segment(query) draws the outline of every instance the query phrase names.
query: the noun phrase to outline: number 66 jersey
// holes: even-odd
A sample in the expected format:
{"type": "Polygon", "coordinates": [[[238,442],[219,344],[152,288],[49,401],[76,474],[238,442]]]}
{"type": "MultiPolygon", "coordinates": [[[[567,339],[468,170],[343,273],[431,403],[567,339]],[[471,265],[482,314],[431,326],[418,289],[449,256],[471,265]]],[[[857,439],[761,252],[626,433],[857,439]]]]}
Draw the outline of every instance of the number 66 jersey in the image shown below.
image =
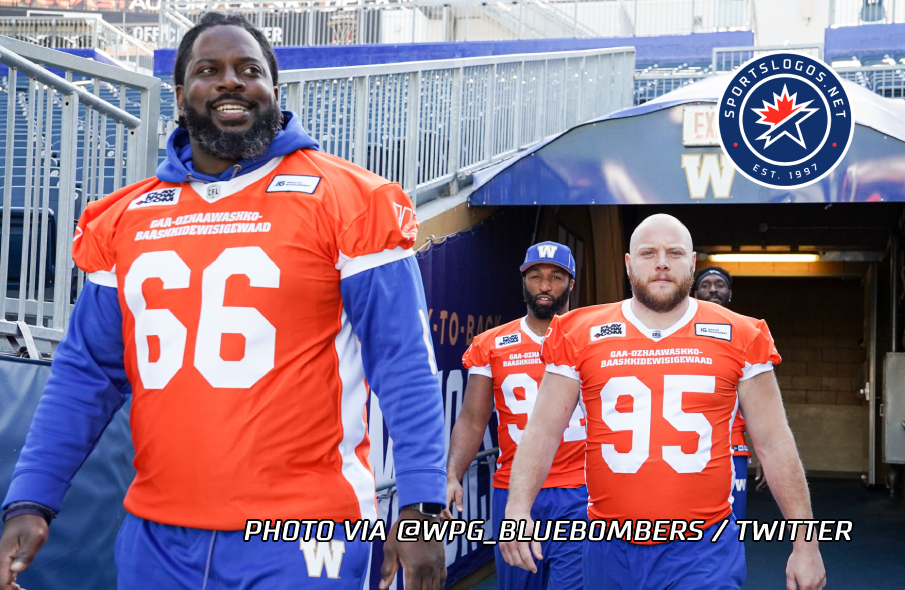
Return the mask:
{"type": "Polygon", "coordinates": [[[689,309],[673,327],[651,331],[633,314],[630,301],[579,309],[553,319],[541,353],[548,372],[579,380],[587,421],[586,471],[590,519],[647,520],[667,519],[704,520],[704,529],[730,514],[734,479],[730,438],[738,407],[738,383],[770,369],[781,361],[765,322],[742,316],[713,303],[689,299],[689,309]]]}
{"type": "Polygon", "coordinates": [[[359,343],[343,306],[341,281],[354,274],[411,256],[417,227],[410,201],[399,186],[335,157],[311,150],[298,150],[227,182],[173,184],[153,178],[121,190],[88,206],[78,225],[73,257],[92,282],[116,288],[122,312],[125,368],[133,391],[131,419],[137,473],[124,505],[134,515],[160,523],[214,530],[242,530],[246,519],[355,519],[376,517],[373,475],[368,461],[369,443],[365,411],[368,395],[359,343]]]}

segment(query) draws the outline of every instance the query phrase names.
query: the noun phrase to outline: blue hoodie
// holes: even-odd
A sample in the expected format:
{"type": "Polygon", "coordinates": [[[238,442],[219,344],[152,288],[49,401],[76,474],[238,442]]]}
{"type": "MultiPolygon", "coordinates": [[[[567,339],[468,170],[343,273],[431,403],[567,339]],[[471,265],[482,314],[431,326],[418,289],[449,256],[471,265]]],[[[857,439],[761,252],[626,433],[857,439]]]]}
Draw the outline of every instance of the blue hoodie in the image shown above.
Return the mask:
{"type": "Polygon", "coordinates": [[[240,167],[237,172],[234,165],[216,177],[196,172],[193,166],[191,146],[188,131],[182,127],[178,127],[168,138],[166,151],[167,159],[159,165],[155,175],[162,181],[176,183],[193,181],[198,182],[212,182],[227,181],[238,175],[245,174],[263,166],[275,157],[279,157],[300,149],[310,149],[319,150],[319,144],[305,132],[295,114],[290,111],[283,111],[283,129],[279,131],[264,155],[252,160],[243,160],[236,164],[240,167]]]}
{"type": "MultiPolygon", "coordinates": [[[[387,263],[383,263],[343,279],[340,286],[343,305],[361,345],[361,354],[367,380],[379,397],[384,419],[394,443],[394,464],[400,506],[422,502],[444,504],[446,492],[444,416],[440,382],[424,318],[429,316],[419,267],[413,255],[387,263]]],[[[2,506],[11,514],[33,513],[48,517],[59,511],[72,479],[116,413],[133,391],[125,373],[121,310],[116,288],[87,282],[73,309],[67,333],[56,351],[49,377],[2,506]]],[[[188,132],[180,128],[170,135],[167,147],[167,159],[156,171],[161,181],[180,183],[191,181],[218,182],[253,171],[274,158],[299,149],[318,149],[318,144],[302,128],[295,114],[284,111],[284,127],[262,158],[241,162],[217,177],[194,173],[188,132]]]]}

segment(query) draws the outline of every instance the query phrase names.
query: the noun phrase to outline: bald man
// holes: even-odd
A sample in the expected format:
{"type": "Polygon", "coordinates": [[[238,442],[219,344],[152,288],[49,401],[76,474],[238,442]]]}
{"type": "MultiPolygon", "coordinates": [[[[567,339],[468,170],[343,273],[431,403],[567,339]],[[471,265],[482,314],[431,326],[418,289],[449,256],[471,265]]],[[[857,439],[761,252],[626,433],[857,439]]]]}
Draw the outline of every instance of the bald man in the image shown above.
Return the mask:
{"type": "MultiPolygon", "coordinates": [[[[612,590],[738,590],[745,578],[744,544],[738,541],[739,528],[732,515],[730,497],[734,477],[729,435],[740,408],[785,519],[802,520],[813,518],[804,472],[784,412],[772,367],[781,360],[765,323],[689,297],[696,257],[688,230],[671,215],[654,215],[644,220],[633,233],[625,262],[634,297],[623,302],[584,308],[552,319],[541,355],[547,369],[531,416],[513,462],[506,518],[524,521],[527,532],[535,529],[529,510],[549,469],[559,441],[580,396],[587,416],[586,476],[591,525],[583,556],[585,588],[612,590]]],[[[816,540],[808,542],[801,526],[786,568],[787,590],[819,590],[825,586],[825,571],[816,540]]],[[[513,541],[500,545],[506,562],[533,572],[542,556],[539,543],[513,541]]]]}

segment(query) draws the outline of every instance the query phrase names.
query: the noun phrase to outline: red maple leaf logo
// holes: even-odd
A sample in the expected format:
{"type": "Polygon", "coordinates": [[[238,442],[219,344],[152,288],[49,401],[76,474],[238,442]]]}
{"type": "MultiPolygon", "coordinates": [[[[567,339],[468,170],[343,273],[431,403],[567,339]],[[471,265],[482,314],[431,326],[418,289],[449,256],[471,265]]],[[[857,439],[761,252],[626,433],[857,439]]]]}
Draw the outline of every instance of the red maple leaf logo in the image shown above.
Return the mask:
{"type": "Polygon", "coordinates": [[[795,106],[795,98],[790,98],[785,87],[784,87],[782,96],[775,102],[776,108],[770,105],[764,110],[756,110],[764,118],[761,122],[773,125],[780,123],[800,109],[800,106],[795,106]]]}

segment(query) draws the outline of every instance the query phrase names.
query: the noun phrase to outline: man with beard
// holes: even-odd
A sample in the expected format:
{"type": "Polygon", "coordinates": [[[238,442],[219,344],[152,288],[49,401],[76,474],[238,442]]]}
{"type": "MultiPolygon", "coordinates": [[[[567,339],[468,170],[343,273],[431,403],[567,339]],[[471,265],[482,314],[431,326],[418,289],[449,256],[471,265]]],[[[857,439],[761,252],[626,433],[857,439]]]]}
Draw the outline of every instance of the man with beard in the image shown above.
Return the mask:
{"type": "MultiPolygon", "coordinates": [[[[746,511],[748,464],[751,456],[745,437],[745,421],[740,411],[734,419],[730,443],[733,460],[735,482],[732,490],[733,500],[732,507],[733,513],[737,519],[745,519],[746,511]]],[[[732,279],[730,273],[721,267],[709,266],[696,271],[692,292],[698,300],[707,301],[726,307],[732,298],[732,279]]],[[[762,480],[761,470],[758,462],[758,472],[756,480],[762,480]]]]}
{"type": "MultiPolygon", "coordinates": [[[[772,366],[781,361],[765,323],[689,297],[696,262],[688,229],[670,215],[654,215],[644,220],[633,233],[625,261],[634,297],[623,302],[582,309],[553,319],[541,353],[546,370],[535,411],[526,428],[513,465],[506,516],[533,528],[531,504],[551,464],[559,439],[581,395],[587,418],[586,473],[593,538],[584,544],[585,588],[648,590],[738,590],[745,577],[744,544],[740,542],[729,499],[732,482],[730,435],[733,418],[741,406],[778,504],[786,520],[813,518],[804,472],[783,409],[772,366]]],[[[817,590],[825,586],[825,572],[815,538],[807,542],[804,525],[799,527],[786,570],[787,589],[817,590]]],[[[541,553],[539,543],[505,542],[501,550],[507,562],[532,571],[541,553]]]]}
{"type": "MultiPolygon", "coordinates": [[[[379,391],[381,408],[393,441],[401,519],[438,520],[445,496],[443,414],[439,382],[428,333],[422,280],[411,248],[418,232],[411,202],[399,186],[319,150],[293,113],[278,110],[277,63],[267,39],[242,16],[209,13],[184,36],[176,57],[175,76],[180,127],[169,139],[166,159],[154,177],[124,188],[86,207],[77,229],[72,256],[89,279],[78,299],[5,499],[4,531],[0,544],[0,589],[9,590],[40,548],[73,477],[116,412],[130,396],[136,475],[124,502],[127,513],[115,549],[120,589],[362,589],[369,569],[370,543],[343,540],[343,520],[377,519],[374,475],[368,462],[367,405],[370,385],[379,391]],[[334,540],[313,540],[300,520],[334,521],[334,540]]],[[[385,545],[381,587],[389,586],[401,562],[407,588],[443,588],[446,556],[442,541],[398,543],[393,528],[385,545]]]]}
{"type": "MultiPolygon", "coordinates": [[[[568,312],[570,295],[575,281],[575,261],[568,246],[554,242],[544,242],[530,247],[521,266],[524,297],[528,315],[477,335],[465,353],[463,363],[469,372],[462,410],[457,417],[451,439],[447,467],[447,507],[454,502],[459,512],[463,510],[463,488],[460,482],[478,452],[494,408],[498,416],[498,437],[500,454],[493,480],[492,516],[494,532],[498,532],[505,510],[509,481],[510,467],[525,426],[533,411],[544,370],[540,357],[544,336],[554,316],[568,312]]],[[[584,480],[584,442],[586,435],[580,408],[575,407],[558,443],[553,464],[531,509],[532,518],[543,521],[586,519],[587,491],[584,480]]],[[[546,541],[544,545],[545,558],[535,574],[506,564],[499,551],[495,550],[498,582],[501,590],[543,590],[548,587],[563,590],[583,588],[581,544],[546,541]]]]}

